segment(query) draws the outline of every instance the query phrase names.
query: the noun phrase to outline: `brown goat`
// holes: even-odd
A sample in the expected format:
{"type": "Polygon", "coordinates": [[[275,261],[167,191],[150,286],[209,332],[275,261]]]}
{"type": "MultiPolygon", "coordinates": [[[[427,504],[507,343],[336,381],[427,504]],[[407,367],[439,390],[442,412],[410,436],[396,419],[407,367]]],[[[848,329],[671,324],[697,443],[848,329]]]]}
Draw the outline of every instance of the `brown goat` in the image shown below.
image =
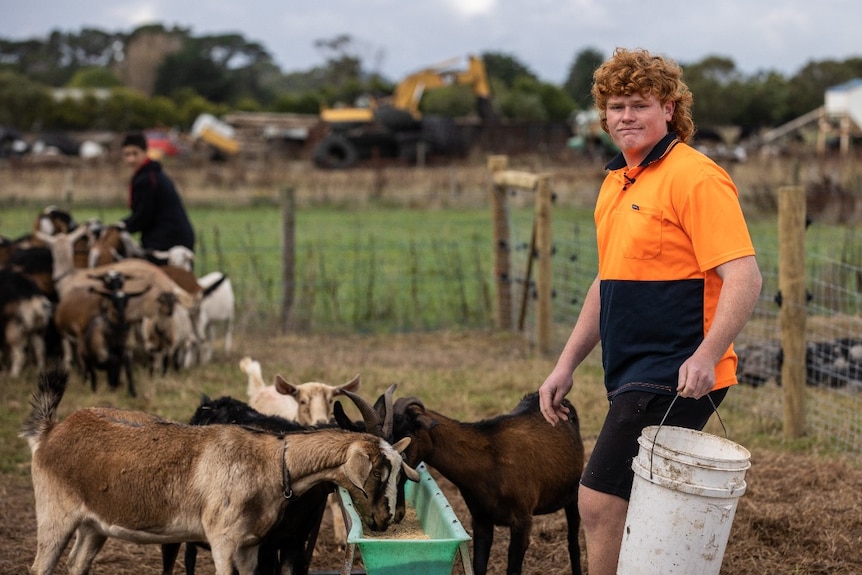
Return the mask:
{"type": "Polygon", "coordinates": [[[158,307],[154,315],[144,317],[141,328],[144,345],[144,350],[150,358],[150,376],[158,369],[160,375],[166,375],[169,365],[177,369],[189,366],[194,357],[197,346],[197,341],[188,311],[179,304],[175,293],[166,291],[159,294],[157,298],[158,307]]]}
{"type": "Polygon", "coordinates": [[[549,425],[539,410],[537,392],[524,397],[512,412],[474,423],[463,423],[429,410],[417,398],[400,398],[394,403],[395,424],[394,437],[409,437],[413,440],[404,456],[412,466],[424,461],[457,486],[471,514],[474,546],[473,567],[475,575],[485,575],[496,524],[510,528],[507,575],[519,575],[529,543],[533,516],[552,513],[565,508],[568,526],[568,548],[573,573],[579,575],[581,571],[578,536],[580,521],[577,506],[578,487],[584,464],[584,449],[575,408],[567,402],[571,418],[555,426],[549,425]]]}

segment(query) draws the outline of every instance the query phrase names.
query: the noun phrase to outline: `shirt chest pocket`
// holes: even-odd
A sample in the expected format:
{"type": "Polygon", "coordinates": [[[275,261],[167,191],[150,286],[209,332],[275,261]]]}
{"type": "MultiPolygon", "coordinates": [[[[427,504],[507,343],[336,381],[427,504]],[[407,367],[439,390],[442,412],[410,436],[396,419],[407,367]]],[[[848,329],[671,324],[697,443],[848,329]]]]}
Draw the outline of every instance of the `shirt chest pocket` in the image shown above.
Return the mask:
{"type": "Polygon", "coordinates": [[[661,254],[662,233],[662,225],[661,210],[632,204],[631,208],[620,213],[623,235],[623,254],[625,258],[640,259],[651,259],[657,257],[661,254]]]}

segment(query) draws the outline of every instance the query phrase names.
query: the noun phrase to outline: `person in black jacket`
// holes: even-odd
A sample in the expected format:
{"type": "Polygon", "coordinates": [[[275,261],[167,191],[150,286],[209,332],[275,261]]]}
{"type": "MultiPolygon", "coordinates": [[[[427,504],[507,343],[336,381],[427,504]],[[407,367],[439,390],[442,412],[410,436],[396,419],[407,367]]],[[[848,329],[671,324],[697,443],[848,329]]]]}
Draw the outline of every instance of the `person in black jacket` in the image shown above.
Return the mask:
{"type": "Polygon", "coordinates": [[[140,233],[140,244],[146,250],[167,250],[175,246],[183,246],[194,252],[195,233],[178,192],[173,182],[164,171],[160,163],[149,158],[147,154],[147,144],[145,136],[139,132],[126,135],[122,143],[122,154],[125,162],[133,171],[129,189],[129,207],[132,213],[121,221],[129,233],[140,233]]]}

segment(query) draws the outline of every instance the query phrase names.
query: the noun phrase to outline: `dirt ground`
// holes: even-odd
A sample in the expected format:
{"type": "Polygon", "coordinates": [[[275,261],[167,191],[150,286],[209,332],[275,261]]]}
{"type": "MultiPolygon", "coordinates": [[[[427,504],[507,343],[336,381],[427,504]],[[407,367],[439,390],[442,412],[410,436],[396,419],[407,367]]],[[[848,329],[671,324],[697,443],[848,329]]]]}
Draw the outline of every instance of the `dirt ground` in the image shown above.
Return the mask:
{"type": "MultiPolygon", "coordinates": [[[[748,490],[740,499],[721,570],[721,575],[859,575],[862,570],[862,470],[837,462],[826,463],[813,457],[754,451],[752,465],[746,476],[748,490]]],[[[0,570],[1,575],[26,575],[35,553],[35,520],[32,488],[27,478],[6,476],[0,489],[0,570]]],[[[536,518],[524,568],[524,574],[558,575],[571,572],[566,552],[564,515],[559,513],[536,518]]],[[[109,540],[93,567],[92,575],[136,575],[161,573],[158,546],[143,546],[109,540]]],[[[325,522],[312,568],[315,573],[337,573],[344,559],[344,552],[328,542],[329,526],[325,522]]],[[[498,527],[489,570],[490,574],[504,574],[509,533],[498,527]]],[[[455,487],[435,474],[439,484],[465,528],[470,533],[469,514],[455,487]]],[[[214,571],[208,554],[199,553],[197,574],[212,575],[214,571]]],[[[363,573],[361,557],[357,552],[353,572],[363,573]]],[[[452,574],[459,575],[465,573],[457,556],[452,574]]],[[[175,572],[184,573],[180,565],[175,572]]]]}

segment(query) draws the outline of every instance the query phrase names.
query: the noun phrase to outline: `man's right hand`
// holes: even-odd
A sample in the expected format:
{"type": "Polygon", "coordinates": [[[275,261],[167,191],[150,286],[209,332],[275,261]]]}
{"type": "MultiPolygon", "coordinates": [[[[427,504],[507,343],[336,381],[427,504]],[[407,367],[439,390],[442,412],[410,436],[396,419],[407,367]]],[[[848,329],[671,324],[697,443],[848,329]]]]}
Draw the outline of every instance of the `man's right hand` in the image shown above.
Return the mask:
{"type": "Polygon", "coordinates": [[[561,371],[554,370],[546,379],[539,389],[539,401],[541,411],[545,419],[552,425],[556,425],[557,422],[568,419],[569,415],[569,409],[562,404],[562,401],[571,389],[573,383],[571,373],[567,374],[561,371]]]}

